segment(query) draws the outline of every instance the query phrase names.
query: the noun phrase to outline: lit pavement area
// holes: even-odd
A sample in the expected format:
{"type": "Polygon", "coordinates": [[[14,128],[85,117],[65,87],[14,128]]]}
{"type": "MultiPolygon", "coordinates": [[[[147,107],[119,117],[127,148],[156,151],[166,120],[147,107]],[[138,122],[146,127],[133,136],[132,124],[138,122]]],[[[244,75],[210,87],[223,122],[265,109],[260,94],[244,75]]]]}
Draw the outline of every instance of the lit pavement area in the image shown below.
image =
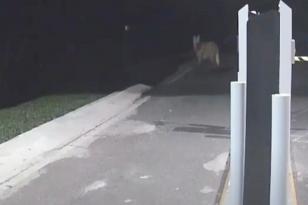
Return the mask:
{"type": "MultiPolygon", "coordinates": [[[[22,204],[41,205],[66,205],[70,204],[81,205],[107,204],[112,205],[128,204],[143,205],[178,205],[197,204],[213,205],[218,203],[227,172],[226,167],[229,151],[229,102],[229,82],[236,79],[236,70],[226,65],[224,70],[212,70],[201,67],[193,70],[177,81],[170,83],[166,82],[158,86],[147,94],[151,98],[142,105],[130,116],[106,129],[97,128],[96,139],[90,146],[76,145],[71,145],[77,154],[73,157],[64,158],[50,164],[42,169],[30,180],[10,196],[1,200],[0,205],[18,205],[22,204]]],[[[292,106],[292,161],[297,187],[297,191],[299,204],[305,204],[308,200],[308,165],[307,155],[308,151],[308,96],[293,96],[292,106]]],[[[294,89],[302,89],[298,81],[294,89]]],[[[301,75],[294,73],[294,79],[301,75]]]]}

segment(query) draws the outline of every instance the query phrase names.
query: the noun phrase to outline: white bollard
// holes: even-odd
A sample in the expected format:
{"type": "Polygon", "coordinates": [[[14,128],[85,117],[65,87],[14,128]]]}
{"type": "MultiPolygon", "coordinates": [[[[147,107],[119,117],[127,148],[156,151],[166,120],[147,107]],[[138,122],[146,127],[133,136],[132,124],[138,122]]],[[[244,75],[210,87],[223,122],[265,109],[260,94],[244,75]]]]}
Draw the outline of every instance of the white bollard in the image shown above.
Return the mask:
{"type": "Polygon", "coordinates": [[[272,143],[271,166],[271,174],[270,205],[288,205],[288,171],[290,148],[290,100],[291,98],[289,94],[277,94],[272,96],[272,143]]]}
{"type": "Polygon", "coordinates": [[[249,17],[249,6],[246,4],[243,8],[239,10],[238,15],[238,50],[239,64],[238,81],[243,81],[247,82],[247,24],[249,17]]]}
{"type": "Polygon", "coordinates": [[[245,138],[245,129],[246,121],[245,117],[246,113],[246,82],[231,82],[231,145],[230,168],[230,205],[243,205],[243,196],[244,174],[244,160],[245,138]]]}

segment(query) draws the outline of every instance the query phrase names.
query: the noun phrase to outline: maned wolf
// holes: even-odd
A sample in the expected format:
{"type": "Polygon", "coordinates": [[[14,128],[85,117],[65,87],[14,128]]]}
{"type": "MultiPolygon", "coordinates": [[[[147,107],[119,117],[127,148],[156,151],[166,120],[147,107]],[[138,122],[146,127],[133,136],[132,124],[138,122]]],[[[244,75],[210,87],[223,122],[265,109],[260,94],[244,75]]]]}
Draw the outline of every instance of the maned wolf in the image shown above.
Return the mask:
{"type": "Polygon", "coordinates": [[[193,46],[194,52],[197,58],[198,64],[199,64],[203,63],[201,62],[207,60],[214,65],[218,67],[219,67],[220,64],[219,49],[216,43],[211,41],[207,42],[200,42],[200,35],[194,35],[193,38],[193,46]]]}

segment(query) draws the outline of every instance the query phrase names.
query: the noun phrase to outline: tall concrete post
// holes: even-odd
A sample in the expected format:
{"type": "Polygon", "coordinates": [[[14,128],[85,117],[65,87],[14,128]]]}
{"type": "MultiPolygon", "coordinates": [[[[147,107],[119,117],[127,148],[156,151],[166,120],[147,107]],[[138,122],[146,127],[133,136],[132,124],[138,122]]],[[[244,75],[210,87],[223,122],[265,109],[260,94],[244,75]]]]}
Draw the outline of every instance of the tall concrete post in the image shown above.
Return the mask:
{"type": "MultiPolygon", "coordinates": [[[[232,158],[232,152],[235,157],[239,151],[231,150],[231,177],[231,205],[270,205],[276,185],[271,185],[271,177],[277,170],[270,167],[281,165],[281,169],[285,169],[284,164],[276,161],[276,149],[272,150],[272,118],[276,120],[277,114],[272,117],[272,95],[276,94],[291,95],[291,65],[293,56],[292,53],[292,26],[291,9],[281,1],[279,6],[279,10],[272,10],[265,12],[249,12],[248,6],[243,7],[239,13],[239,62],[238,83],[245,82],[246,86],[244,101],[242,109],[234,107],[230,118],[235,119],[236,114],[234,114],[235,109],[239,110],[236,116],[242,116],[245,120],[239,125],[233,126],[237,123],[231,123],[231,138],[231,149],[235,147],[240,150],[243,147],[244,152],[242,157],[245,161],[242,163],[232,164],[232,161],[237,162],[239,158],[232,158]],[[237,176],[233,170],[240,170],[240,166],[244,166],[243,175],[244,182],[240,187],[240,181],[243,178],[237,176]],[[243,141],[235,143],[235,139],[241,138],[243,141]],[[243,137],[240,131],[244,131],[243,137]],[[236,130],[238,133],[235,137],[236,130]],[[240,146],[242,142],[244,146],[240,146]]],[[[284,124],[289,121],[285,118],[284,124]]],[[[279,131],[273,131],[273,135],[279,131]]],[[[271,205],[276,205],[273,201],[271,205]]],[[[236,101],[232,100],[231,104],[236,101]]]]}

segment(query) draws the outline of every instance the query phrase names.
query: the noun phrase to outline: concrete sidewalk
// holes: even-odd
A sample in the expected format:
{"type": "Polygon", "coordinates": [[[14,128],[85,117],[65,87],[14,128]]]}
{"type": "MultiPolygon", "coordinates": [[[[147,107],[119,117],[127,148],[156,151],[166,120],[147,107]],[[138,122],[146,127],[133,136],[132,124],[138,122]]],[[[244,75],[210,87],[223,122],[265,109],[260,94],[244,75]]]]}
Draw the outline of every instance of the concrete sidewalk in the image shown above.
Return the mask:
{"type": "MultiPolygon", "coordinates": [[[[123,204],[186,204],[214,204],[218,202],[222,179],[228,155],[229,144],[228,140],[229,134],[229,97],[221,93],[215,95],[209,94],[208,83],[205,79],[210,79],[208,71],[194,72],[186,72],[184,77],[158,87],[148,94],[152,98],[136,109],[134,114],[108,128],[99,126],[90,133],[69,144],[57,150],[52,155],[47,155],[45,160],[51,162],[15,185],[5,184],[7,189],[11,191],[9,195],[3,195],[0,204],[43,204],[47,205],[76,204],[108,204],[112,205],[123,204]]],[[[210,72],[210,74],[223,79],[229,78],[234,75],[229,72],[224,73],[216,72],[210,72]]]]}
{"type": "MultiPolygon", "coordinates": [[[[106,126],[99,126],[87,134],[41,158],[50,162],[30,174],[20,183],[16,183],[13,187],[6,183],[6,188],[10,190],[10,194],[1,196],[0,204],[7,205],[29,204],[34,205],[70,205],[95,205],[99,204],[118,205],[122,204],[149,205],[196,205],[200,204],[211,205],[218,205],[226,180],[226,168],[229,152],[229,83],[236,78],[236,69],[220,71],[198,68],[185,73],[181,78],[171,78],[164,83],[152,90],[146,96],[148,100],[142,104],[131,108],[129,114],[123,116],[121,120],[106,126]]],[[[299,204],[307,204],[307,194],[308,165],[305,155],[308,150],[306,144],[308,112],[308,97],[293,97],[292,106],[292,152],[294,173],[297,177],[297,191],[299,204]]]]}
{"type": "Polygon", "coordinates": [[[97,127],[104,127],[114,121],[119,121],[124,114],[130,109],[139,105],[146,101],[146,99],[140,99],[143,93],[151,88],[144,85],[137,85],[120,92],[116,92],[110,95],[89,104],[40,126],[33,129],[18,136],[11,140],[0,145],[0,194],[2,197],[7,195],[26,181],[40,168],[48,164],[57,159],[55,158],[57,151],[62,149],[73,143],[80,138],[92,131],[97,127]]]}

